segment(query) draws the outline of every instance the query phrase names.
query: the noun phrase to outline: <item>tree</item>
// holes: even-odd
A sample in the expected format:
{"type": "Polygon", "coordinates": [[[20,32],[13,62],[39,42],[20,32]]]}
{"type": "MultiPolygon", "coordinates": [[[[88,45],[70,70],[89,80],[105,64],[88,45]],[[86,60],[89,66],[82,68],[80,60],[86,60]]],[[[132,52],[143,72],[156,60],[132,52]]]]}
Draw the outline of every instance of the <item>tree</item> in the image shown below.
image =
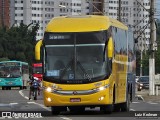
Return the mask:
{"type": "Polygon", "coordinates": [[[30,64],[31,64],[34,58],[34,48],[36,41],[34,38],[36,38],[37,31],[39,28],[39,24],[29,24],[28,26],[22,23],[18,26],[12,26],[11,28],[7,29],[4,27],[5,28],[0,28],[0,58],[5,58],[11,60],[18,60],[22,61],[27,62],[30,64]]]}
{"type": "MultiPolygon", "coordinates": [[[[140,63],[142,63],[143,69],[142,67],[143,75],[149,75],[149,57],[151,50],[150,52],[148,49],[147,54],[144,54],[143,52],[143,58],[141,62],[140,57],[140,52],[138,51],[136,52],[137,62],[136,75],[139,75],[140,71],[140,63]]],[[[157,26],[158,26],[156,30],[157,36],[157,38],[156,38],[158,46],[157,46],[158,48],[156,52],[155,50],[155,74],[160,74],[160,20],[157,21],[157,26]]]]}

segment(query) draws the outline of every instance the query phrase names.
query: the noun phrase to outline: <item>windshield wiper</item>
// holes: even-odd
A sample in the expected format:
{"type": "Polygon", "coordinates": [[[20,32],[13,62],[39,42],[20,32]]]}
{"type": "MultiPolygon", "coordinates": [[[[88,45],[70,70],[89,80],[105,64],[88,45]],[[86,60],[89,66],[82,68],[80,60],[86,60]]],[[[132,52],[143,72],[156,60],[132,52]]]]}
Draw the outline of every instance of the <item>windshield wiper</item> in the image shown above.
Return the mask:
{"type": "Polygon", "coordinates": [[[91,81],[92,80],[91,77],[86,71],[80,62],[77,60],[77,65],[79,65],[79,66],[84,73],[87,78],[87,79],[91,81]]]}
{"type": "MultiPolygon", "coordinates": [[[[68,62],[68,63],[65,67],[60,76],[60,79],[62,79],[66,73],[67,70],[70,66],[72,69],[74,62],[74,58],[72,58],[72,60],[68,62]]],[[[84,76],[88,78],[87,79],[91,81],[92,80],[91,77],[86,71],[80,62],[77,60],[76,62],[77,64],[84,73],[86,75],[84,76]]]]}
{"type": "Polygon", "coordinates": [[[74,58],[72,58],[71,61],[69,61],[67,65],[65,67],[60,76],[60,78],[61,80],[64,76],[67,70],[71,65],[71,68],[74,62],[74,58]]]}

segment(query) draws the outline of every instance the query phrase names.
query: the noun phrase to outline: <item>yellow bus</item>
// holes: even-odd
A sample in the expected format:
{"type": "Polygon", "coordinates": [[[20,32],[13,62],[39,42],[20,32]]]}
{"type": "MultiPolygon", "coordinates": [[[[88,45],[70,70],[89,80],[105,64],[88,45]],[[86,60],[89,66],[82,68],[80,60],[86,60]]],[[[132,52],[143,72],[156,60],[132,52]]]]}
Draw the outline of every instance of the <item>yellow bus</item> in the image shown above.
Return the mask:
{"type": "Polygon", "coordinates": [[[44,103],[46,107],[51,107],[52,114],[58,114],[62,111],[66,111],[68,107],[70,111],[79,112],[84,111],[86,107],[94,108],[95,107],[100,107],[100,111],[102,111],[105,113],[110,113],[114,110],[119,111],[129,111],[130,102],[134,97],[134,75],[135,77],[134,68],[134,46],[133,35],[130,31],[127,26],[118,21],[113,19],[106,16],[87,15],[85,16],[74,16],[56,17],[51,20],[46,27],[43,40],[41,40],[36,44],[35,49],[35,56],[36,60],[40,60],[40,56],[42,56],[43,62],[43,85],[44,103]],[[131,62],[131,58],[133,62],[131,62]]]}

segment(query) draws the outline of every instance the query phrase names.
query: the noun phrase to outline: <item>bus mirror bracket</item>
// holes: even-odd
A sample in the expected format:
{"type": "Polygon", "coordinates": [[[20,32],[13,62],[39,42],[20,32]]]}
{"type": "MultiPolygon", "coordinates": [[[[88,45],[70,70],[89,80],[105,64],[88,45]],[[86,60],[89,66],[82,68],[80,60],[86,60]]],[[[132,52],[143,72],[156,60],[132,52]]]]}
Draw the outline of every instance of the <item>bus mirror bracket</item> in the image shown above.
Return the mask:
{"type": "Polygon", "coordinates": [[[113,58],[113,53],[114,47],[113,49],[114,44],[113,46],[113,41],[112,37],[110,37],[108,43],[108,58],[113,58]]]}
{"type": "Polygon", "coordinates": [[[42,40],[39,40],[36,45],[35,48],[35,58],[36,60],[40,60],[40,54],[41,50],[40,52],[42,44],[42,40]]]}

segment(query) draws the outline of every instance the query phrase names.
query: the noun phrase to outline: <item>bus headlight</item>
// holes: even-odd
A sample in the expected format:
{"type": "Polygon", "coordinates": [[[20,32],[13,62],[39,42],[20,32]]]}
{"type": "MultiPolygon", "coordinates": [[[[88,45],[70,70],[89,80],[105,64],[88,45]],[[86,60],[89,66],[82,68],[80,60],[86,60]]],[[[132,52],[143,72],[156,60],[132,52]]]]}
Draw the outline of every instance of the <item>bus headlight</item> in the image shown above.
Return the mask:
{"type": "Polygon", "coordinates": [[[109,86],[109,84],[107,84],[107,85],[99,87],[100,88],[96,88],[96,91],[102,91],[108,88],[109,86]]]}
{"type": "Polygon", "coordinates": [[[103,86],[98,88],[100,92],[101,91],[105,89],[106,88],[103,86]]]}
{"type": "Polygon", "coordinates": [[[140,86],[143,86],[143,84],[140,84],[140,86]]]}
{"type": "Polygon", "coordinates": [[[50,102],[53,100],[51,98],[47,98],[47,101],[50,102]]]}
{"type": "Polygon", "coordinates": [[[52,92],[52,88],[51,87],[47,87],[46,90],[48,92],[52,92]]]}

